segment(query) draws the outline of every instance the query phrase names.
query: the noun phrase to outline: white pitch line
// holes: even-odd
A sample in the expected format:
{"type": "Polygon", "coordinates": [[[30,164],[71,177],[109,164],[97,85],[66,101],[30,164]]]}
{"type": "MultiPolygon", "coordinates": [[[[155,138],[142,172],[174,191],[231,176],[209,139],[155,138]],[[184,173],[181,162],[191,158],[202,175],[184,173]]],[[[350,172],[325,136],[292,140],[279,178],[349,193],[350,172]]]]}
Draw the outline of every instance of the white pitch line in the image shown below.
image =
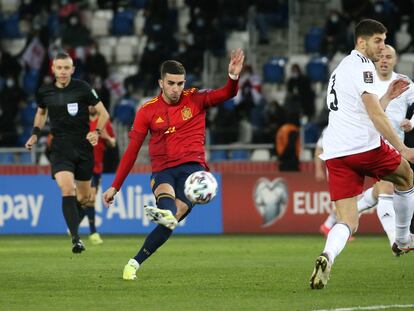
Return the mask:
{"type": "Polygon", "coordinates": [[[414,308],[414,304],[407,304],[405,305],[383,305],[369,306],[362,307],[360,306],[356,307],[342,308],[328,309],[324,309],[312,310],[315,311],[345,311],[364,310],[382,310],[394,308],[414,308]]]}

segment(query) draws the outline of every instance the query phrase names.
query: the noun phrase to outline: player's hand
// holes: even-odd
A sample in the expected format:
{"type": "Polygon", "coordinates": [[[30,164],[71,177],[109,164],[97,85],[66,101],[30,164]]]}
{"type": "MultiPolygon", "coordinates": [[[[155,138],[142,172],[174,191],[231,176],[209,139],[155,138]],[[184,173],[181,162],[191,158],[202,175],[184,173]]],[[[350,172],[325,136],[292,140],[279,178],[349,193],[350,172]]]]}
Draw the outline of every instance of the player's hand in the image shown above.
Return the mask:
{"type": "Polygon", "coordinates": [[[239,75],[243,67],[244,57],[244,52],[240,48],[236,50],[233,50],[231,53],[231,57],[228,69],[229,74],[235,75],[239,75]]]}
{"type": "Polygon", "coordinates": [[[97,132],[98,131],[92,131],[87,134],[86,139],[90,142],[92,146],[94,146],[98,143],[99,135],[97,132]]]}
{"type": "Polygon", "coordinates": [[[410,148],[406,147],[401,151],[400,152],[401,156],[408,160],[409,162],[414,163],[414,148],[410,148]]]}
{"type": "Polygon", "coordinates": [[[113,202],[114,198],[117,193],[117,190],[113,187],[109,187],[103,194],[103,201],[106,207],[109,208],[113,202]]]}
{"type": "Polygon", "coordinates": [[[399,96],[409,88],[410,83],[408,79],[402,78],[398,78],[394,80],[390,83],[390,84],[385,95],[389,100],[393,100],[395,98],[399,96]]]}
{"type": "Polygon", "coordinates": [[[412,125],[410,121],[411,120],[405,119],[400,123],[400,127],[405,131],[403,132],[408,132],[412,130],[412,125]]]}
{"type": "Polygon", "coordinates": [[[37,136],[38,135],[32,135],[27,141],[25,145],[25,148],[29,150],[31,150],[34,144],[36,144],[38,139],[37,136]]]}
{"type": "Polygon", "coordinates": [[[316,169],[315,172],[315,177],[316,181],[320,182],[325,180],[326,179],[325,177],[325,173],[322,171],[318,169],[316,169]]]}

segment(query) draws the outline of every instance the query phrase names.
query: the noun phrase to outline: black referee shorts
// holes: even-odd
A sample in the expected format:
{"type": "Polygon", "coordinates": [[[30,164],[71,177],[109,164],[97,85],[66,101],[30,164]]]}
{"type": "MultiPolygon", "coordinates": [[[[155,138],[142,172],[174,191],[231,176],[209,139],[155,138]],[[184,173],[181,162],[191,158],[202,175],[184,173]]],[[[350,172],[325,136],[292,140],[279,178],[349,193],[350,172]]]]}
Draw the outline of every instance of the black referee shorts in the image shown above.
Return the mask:
{"type": "Polygon", "coordinates": [[[93,147],[86,139],[78,140],[78,141],[65,138],[53,138],[51,146],[51,152],[50,159],[52,171],[52,177],[54,178],[55,174],[62,171],[69,171],[74,174],[75,180],[84,181],[92,180],[94,162],[93,153],[93,147]]]}

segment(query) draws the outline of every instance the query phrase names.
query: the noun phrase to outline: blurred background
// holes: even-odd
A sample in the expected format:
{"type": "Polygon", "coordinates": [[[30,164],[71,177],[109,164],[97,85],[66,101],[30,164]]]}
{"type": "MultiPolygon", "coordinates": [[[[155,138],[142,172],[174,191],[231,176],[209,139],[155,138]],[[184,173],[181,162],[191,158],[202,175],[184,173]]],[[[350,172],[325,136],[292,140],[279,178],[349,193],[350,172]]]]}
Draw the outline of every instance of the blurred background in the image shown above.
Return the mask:
{"type": "MultiPolygon", "coordinates": [[[[113,171],[127,144],[127,133],[132,123],[136,109],[144,102],[158,93],[159,64],[165,59],[176,59],[182,62],[188,71],[186,87],[215,88],[225,84],[229,52],[239,46],[247,52],[246,65],[240,80],[240,91],[236,97],[209,112],[207,136],[208,160],[212,162],[235,160],[275,161],[293,156],[302,161],[312,160],[314,146],[327,121],[327,112],[325,106],[325,88],[330,72],[353,47],[353,26],[362,18],[374,18],[384,23],[388,29],[387,43],[393,45],[400,55],[397,71],[412,77],[414,68],[414,34],[413,1],[393,0],[338,0],[334,1],[314,0],[307,1],[279,0],[93,0],[0,0],[0,164],[49,164],[44,152],[49,128],[45,128],[38,148],[29,154],[22,147],[30,134],[36,109],[36,91],[39,86],[51,80],[50,63],[57,51],[63,49],[69,52],[75,62],[76,70],[74,77],[88,81],[96,90],[109,111],[118,137],[117,150],[108,150],[105,172],[113,171]],[[295,150],[279,143],[277,137],[291,137],[292,128],[297,131],[300,148],[295,150]]],[[[138,157],[138,163],[149,164],[145,147],[138,157]]],[[[296,166],[288,165],[288,169],[299,170],[296,166]]]]}

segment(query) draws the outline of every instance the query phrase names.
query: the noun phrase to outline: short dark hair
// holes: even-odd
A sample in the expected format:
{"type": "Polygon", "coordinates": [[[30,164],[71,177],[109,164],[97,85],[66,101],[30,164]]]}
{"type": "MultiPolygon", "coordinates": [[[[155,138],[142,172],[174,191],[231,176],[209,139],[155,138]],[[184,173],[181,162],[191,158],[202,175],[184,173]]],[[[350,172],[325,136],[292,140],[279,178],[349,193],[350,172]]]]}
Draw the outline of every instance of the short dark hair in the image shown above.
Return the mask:
{"type": "Polygon", "coordinates": [[[162,63],[160,67],[160,74],[161,78],[165,78],[163,77],[167,74],[181,74],[185,75],[186,73],[184,66],[179,62],[174,60],[167,60],[162,63]]]}
{"type": "Polygon", "coordinates": [[[387,29],[381,22],[371,19],[363,19],[355,26],[354,35],[354,41],[356,45],[358,37],[370,37],[374,35],[375,34],[380,34],[387,33],[387,29]]]}
{"type": "Polygon", "coordinates": [[[58,51],[54,58],[54,60],[60,60],[64,59],[71,58],[69,54],[67,52],[63,51],[59,51],[59,53],[58,51]]]}

